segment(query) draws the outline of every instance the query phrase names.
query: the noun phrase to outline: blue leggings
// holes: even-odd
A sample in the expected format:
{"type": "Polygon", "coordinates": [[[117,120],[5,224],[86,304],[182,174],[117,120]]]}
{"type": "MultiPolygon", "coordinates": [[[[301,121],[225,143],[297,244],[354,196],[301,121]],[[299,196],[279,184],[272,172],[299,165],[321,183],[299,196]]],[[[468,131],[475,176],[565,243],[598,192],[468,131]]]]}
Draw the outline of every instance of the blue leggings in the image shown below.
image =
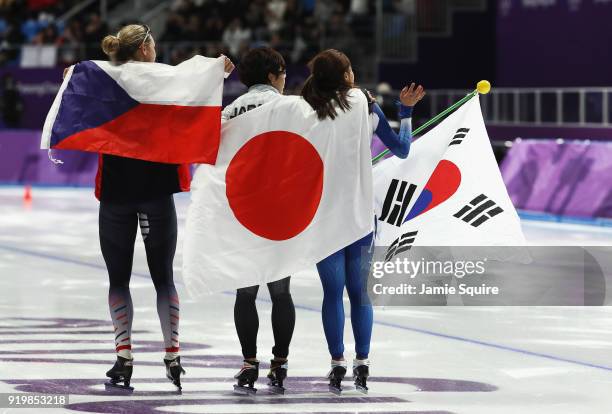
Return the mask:
{"type": "Polygon", "coordinates": [[[345,319],[343,301],[343,292],[346,285],[351,305],[351,320],[355,342],[355,349],[358,359],[367,359],[369,352],[373,321],[373,312],[371,303],[366,293],[367,278],[369,271],[372,253],[370,248],[373,236],[371,232],[370,234],[326,258],[317,264],[318,272],[322,283],[324,294],[322,309],[322,318],[329,351],[333,359],[342,359],[344,351],[343,335],[345,319]]]}

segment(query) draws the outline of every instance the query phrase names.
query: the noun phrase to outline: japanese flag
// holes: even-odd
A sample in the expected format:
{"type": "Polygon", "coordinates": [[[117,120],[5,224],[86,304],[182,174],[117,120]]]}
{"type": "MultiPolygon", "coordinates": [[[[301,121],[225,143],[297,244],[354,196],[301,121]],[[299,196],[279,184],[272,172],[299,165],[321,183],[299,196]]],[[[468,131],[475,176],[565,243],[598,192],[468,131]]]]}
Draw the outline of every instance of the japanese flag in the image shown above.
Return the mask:
{"type": "Polygon", "coordinates": [[[336,119],[319,120],[312,107],[300,97],[282,97],[223,123],[221,144],[215,166],[199,165],[192,182],[192,196],[187,218],[183,266],[183,277],[190,292],[196,294],[252,286],[280,279],[311,266],[340,249],[365,236],[373,230],[373,189],[370,145],[372,130],[366,98],[359,89],[349,91],[350,111],[339,111],[336,119]]]}

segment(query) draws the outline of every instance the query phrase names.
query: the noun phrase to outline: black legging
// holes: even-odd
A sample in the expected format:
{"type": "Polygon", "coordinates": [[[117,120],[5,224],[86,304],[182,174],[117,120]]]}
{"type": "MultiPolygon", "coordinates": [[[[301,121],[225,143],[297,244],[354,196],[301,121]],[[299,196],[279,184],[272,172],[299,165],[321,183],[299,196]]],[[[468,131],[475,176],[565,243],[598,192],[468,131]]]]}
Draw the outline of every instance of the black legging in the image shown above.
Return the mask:
{"type": "MultiPolygon", "coordinates": [[[[270,293],[272,304],[272,325],[275,345],[271,351],[276,358],[287,358],[290,344],[295,324],[295,310],[290,291],[290,276],[281,280],[267,284],[270,293]]],[[[244,359],[256,358],[257,350],[257,337],[259,325],[259,320],[255,302],[259,287],[258,285],[237,290],[236,300],[234,310],[234,321],[241,345],[244,359]]]]}
{"type": "Polygon", "coordinates": [[[131,332],[133,309],[129,286],[132,269],[134,246],[137,230],[139,223],[144,241],[148,265],[157,294],[157,308],[162,330],[166,352],[178,352],[179,348],[178,328],[179,324],[179,302],[173,279],[173,262],[177,241],[177,220],[173,197],[170,195],[153,201],[137,203],[121,203],[101,202],[99,213],[99,230],[101,250],[108,270],[110,282],[109,297],[109,307],[115,331],[116,351],[131,350],[131,332]]]}

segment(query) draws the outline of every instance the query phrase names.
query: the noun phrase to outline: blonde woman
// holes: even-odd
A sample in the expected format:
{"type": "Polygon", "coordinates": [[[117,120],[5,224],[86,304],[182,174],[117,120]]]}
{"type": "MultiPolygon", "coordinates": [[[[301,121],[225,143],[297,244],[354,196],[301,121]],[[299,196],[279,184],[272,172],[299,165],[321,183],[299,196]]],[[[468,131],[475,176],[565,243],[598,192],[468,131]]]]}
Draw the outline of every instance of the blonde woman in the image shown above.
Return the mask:
{"type": "MultiPolygon", "coordinates": [[[[108,301],[115,332],[115,346],[117,357],[115,364],[106,374],[110,379],[107,386],[133,390],[130,386],[133,364],[131,331],[133,318],[133,308],[129,286],[132,269],[135,238],[139,225],[145,247],[148,265],[157,296],[157,310],[163,334],[165,351],[164,362],[168,379],[181,390],[180,376],[186,372],[181,365],[179,353],[179,300],[173,279],[173,263],[177,240],[177,218],[172,194],[189,190],[190,178],[187,166],[146,161],[111,155],[101,154],[96,182],[96,196],[100,200],[99,221],[99,233],[101,249],[108,271],[110,282],[108,301]]],[[[146,62],[156,62],[155,42],[149,26],[132,23],[120,29],[116,36],[110,34],[102,40],[102,49],[111,61],[119,65],[129,61],[146,62]]],[[[226,58],[226,71],[230,73],[234,65],[226,58]]]]}

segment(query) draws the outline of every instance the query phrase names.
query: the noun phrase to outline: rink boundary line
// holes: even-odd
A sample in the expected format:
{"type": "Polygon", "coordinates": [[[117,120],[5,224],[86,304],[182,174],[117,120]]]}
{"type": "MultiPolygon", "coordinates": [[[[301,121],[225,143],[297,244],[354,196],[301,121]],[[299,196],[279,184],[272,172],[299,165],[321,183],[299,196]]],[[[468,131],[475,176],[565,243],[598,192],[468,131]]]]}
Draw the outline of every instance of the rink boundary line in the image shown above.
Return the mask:
{"type": "MultiPolygon", "coordinates": [[[[612,371],[612,367],[605,366],[536,352],[469,338],[446,334],[378,320],[374,320],[374,323],[378,325],[431,336],[439,338],[452,340],[516,353],[548,359],[554,361],[561,362],[608,371],[612,371]]],[[[28,250],[20,248],[11,247],[0,244],[0,249],[2,249],[16,253],[83,266],[95,269],[106,271],[106,267],[101,265],[55,255],[28,250]]],[[[320,309],[302,305],[296,304],[294,308],[312,312],[320,313],[320,309]]],[[[259,297],[256,301],[271,304],[271,300],[259,297]]],[[[134,276],[149,278],[149,275],[133,272],[134,276]]],[[[234,291],[227,292],[221,294],[235,296],[234,291]]],[[[350,316],[345,316],[346,319],[350,319],[350,316]]]]}
{"type": "MultiPolygon", "coordinates": [[[[466,343],[474,345],[478,345],[496,349],[508,351],[525,355],[539,357],[559,362],[563,362],[581,366],[599,369],[607,371],[612,371],[612,367],[585,362],[556,356],[512,347],[474,339],[441,333],[394,323],[374,319],[374,324],[422,334],[466,343]]],[[[310,307],[296,304],[294,308],[308,311],[320,313],[320,309],[310,307]]],[[[260,299],[258,297],[257,301],[263,302],[271,304],[271,300],[264,298],[260,299]]],[[[224,292],[225,294],[234,295],[234,292],[224,292]]],[[[351,319],[347,315],[345,319],[351,319]]]]}
{"type": "Polygon", "coordinates": [[[527,221],[558,224],[557,223],[584,226],[612,228],[612,219],[600,217],[587,217],[573,216],[557,215],[549,213],[517,209],[517,212],[521,220],[527,221]]]}
{"type": "MultiPolygon", "coordinates": [[[[82,261],[75,259],[55,255],[46,253],[38,252],[21,248],[13,247],[0,244],[0,248],[10,252],[52,260],[73,264],[100,270],[107,271],[106,266],[88,262],[82,261]]],[[[137,272],[132,272],[132,275],[140,277],[150,278],[149,274],[145,274],[137,272]]]]}
{"type": "Polygon", "coordinates": [[[380,321],[376,321],[380,325],[401,329],[437,337],[447,339],[458,341],[471,344],[485,346],[491,348],[508,351],[521,354],[543,358],[558,362],[563,362],[581,366],[599,369],[607,371],[612,371],[612,367],[565,358],[547,354],[522,349],[494,343],[473,339],[452,335],[440,333],[423,329],[405,326],[397,324],[380,321]]]}

